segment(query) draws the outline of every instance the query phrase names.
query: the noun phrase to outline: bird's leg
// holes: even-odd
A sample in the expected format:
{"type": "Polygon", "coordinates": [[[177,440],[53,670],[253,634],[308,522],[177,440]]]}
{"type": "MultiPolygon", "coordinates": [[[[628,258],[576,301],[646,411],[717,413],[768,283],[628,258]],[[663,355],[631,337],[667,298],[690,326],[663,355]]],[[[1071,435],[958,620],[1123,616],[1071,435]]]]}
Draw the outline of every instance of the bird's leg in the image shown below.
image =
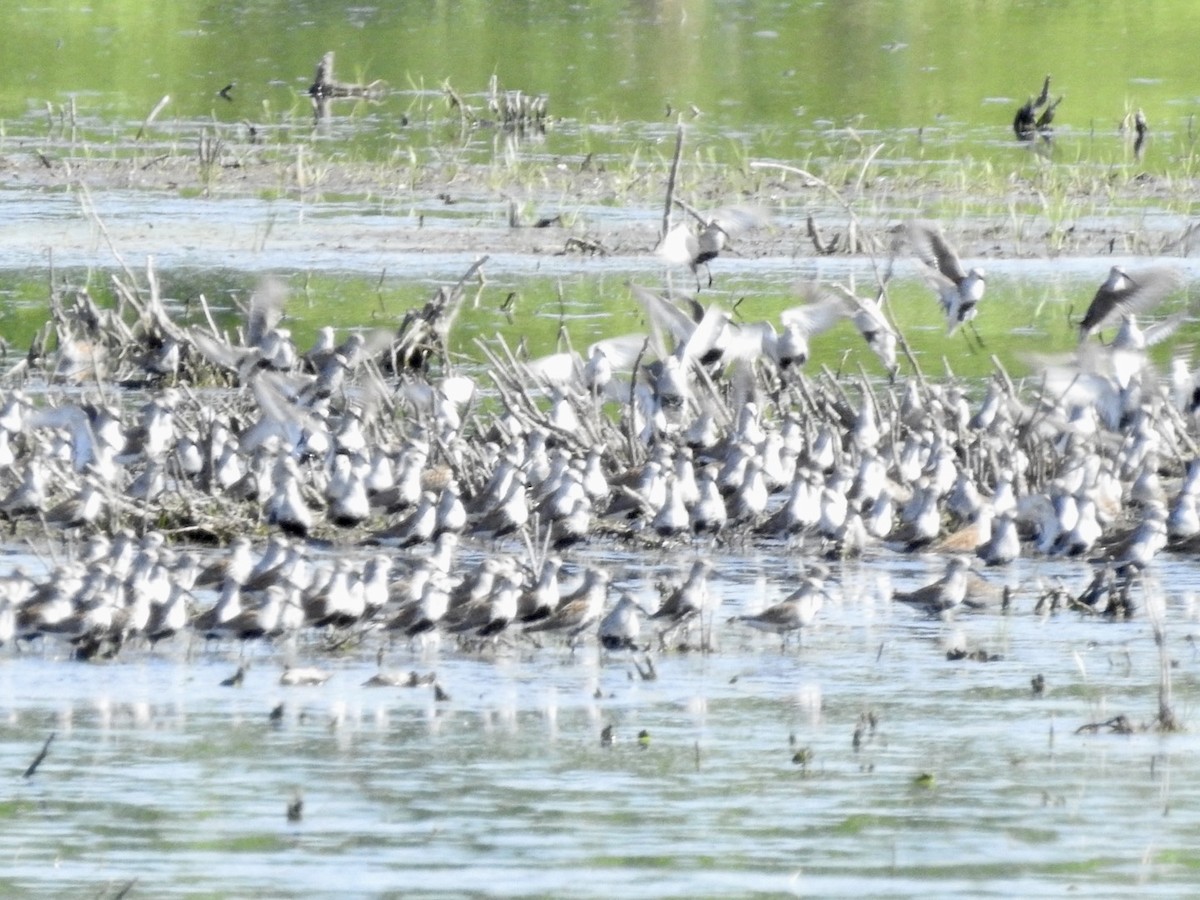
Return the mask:
{"type": "Polygon", "coordinates": [[[984,351],[984,343],[973,323],[969,321],[963,324],[961,329],[967,344],[969,351],[973,354],[984,351]]]}

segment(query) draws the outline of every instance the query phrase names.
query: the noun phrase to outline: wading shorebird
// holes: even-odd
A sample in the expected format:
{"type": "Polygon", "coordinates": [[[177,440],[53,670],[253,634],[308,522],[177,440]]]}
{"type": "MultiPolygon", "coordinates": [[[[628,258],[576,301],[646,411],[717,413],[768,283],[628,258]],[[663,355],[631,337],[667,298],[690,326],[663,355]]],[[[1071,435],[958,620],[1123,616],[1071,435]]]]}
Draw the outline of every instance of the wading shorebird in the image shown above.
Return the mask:
{"type": "Polygon", "coordinates": [[[601,646],[607,650],[613,651],[625,649],[630,650],[639,650],[637,642],[640,635],[641,617],[646,613],[635,600],[623,592],[618,602],[599,623],[598,636],[601,646]]]}
{"type": "Polygon", "coordinates": [[[800,587],[786,598],[756,614],[739,616],[737,620],[757,630],[778,634],[781,638],[781,649],[786,649],[788,636],[812,625],[823,604],[823,569],[815,569],[814,574],[805,578],[800,587]]]}
{"type": "Polygon", "coordinates": [[[945,574],[935,582],[910,592],[893,591],[893,600],[902,602],[924,612],[931,617],[942,617],[948,615],[964,602],[968,585],[969,564],[966,558],[957,556],[950,559],[945,574]]]}
{"type": "Polygon", "coordinates": [[[589,566],[584,573],[584,580],[577,590],[560,598],[560,605],[552,614],[525,627],[525,634],[544,631],[567,632],[568,643],[573,647],[578,636],[601,619],[611,578],[607,571],[589,566]]]}

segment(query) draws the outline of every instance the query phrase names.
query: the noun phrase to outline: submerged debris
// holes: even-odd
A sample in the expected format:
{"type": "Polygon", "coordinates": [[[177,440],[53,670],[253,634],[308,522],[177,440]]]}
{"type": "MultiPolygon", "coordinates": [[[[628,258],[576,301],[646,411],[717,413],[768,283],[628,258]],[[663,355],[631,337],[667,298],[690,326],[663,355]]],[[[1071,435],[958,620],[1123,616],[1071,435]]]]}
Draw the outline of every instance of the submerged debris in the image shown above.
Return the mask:
{"type": "Polygon", "coordinates": [[[875,711],[867,711],[860,714],[855,727],[852,738],[852,748],[856,753],[866,744],[874,740],[878,725],[878,719],[875,711]]]}
{"type": "Polygon", "coordinates": [[[50,746],[56,735],[56,732],[51,732],[45,741],[40,751],[24,772],[23,777],[27,779],[33,776],[48,754],[50,746]]]}
{"type": "Polygon", "coordinates": [[[1080,726],[1076,729],[1075,734],[1094,734],[1102,732],[1114,734],[1129,735],[1134,733],[1134,728],[1126,716],[1122,714],[1101,722],[1089,723],[1080,726]]]}
{"type": "Polygon", "coordinates": [[[316,66],[314,80],[306,93],[315,101],[340,98],[367,97],[378,94],[386,87],[386,83],[378,79],[367,84],[338,82],[334,77],[334,51],[327,51],[316,66]]]}

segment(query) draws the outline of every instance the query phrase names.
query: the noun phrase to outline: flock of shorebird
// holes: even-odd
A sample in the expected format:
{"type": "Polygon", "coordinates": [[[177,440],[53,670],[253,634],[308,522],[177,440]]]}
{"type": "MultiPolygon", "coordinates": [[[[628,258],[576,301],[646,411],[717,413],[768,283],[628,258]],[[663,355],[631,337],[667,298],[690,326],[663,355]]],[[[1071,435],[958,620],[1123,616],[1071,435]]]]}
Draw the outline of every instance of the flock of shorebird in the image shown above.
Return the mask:
{"type": "MultiPolygon", "coordinates": [[[[928,379],[908,353],[881,287],[877,297],[861,297],[843,285],[805,285],[802,302],[772,322],[742,322],[718,304],[629,285],[648,323],[644,332],[537,359],[521,358],[500,341],[480,343],[489,369],[471,374],[451,369],[445,342],[464,284],[443,290],[389,334],[352,334],[339,344],[330,328],[301,353],[282,324],[284,298],[277,284],[263,284],[233,334],[213,323],[181,325],[166,310],[151,272],[145,291],[119,281],[117,308],[101,310],[84,290],[54,296],[52,320],[7,377],[0,404],[0,516],[31,542],[54,532],[44,578],[15,569],[0,579],[0,639],[59,636],[85,658],[180,634],[247,640],[315,629],[339,635],[377,632],[408,639],[436,631],[473,641],[560,634],[572,645],[591,635],[608,649],[648,647],[647,622],[664,643],[717,611],[708,583],[714,546],[762,540],[808,563],[798,589],[740,623],[787,638],[814,622],[828,589],[822,559],[921,549],[950,557],[944,577],[894,598],[931,615],[946,615],[987,587],[967,560],[1000,567],[1025,554],[1094,559],[1097,576],[1077,605],[1095,613],[1129,611],[1129,586],[1164,546],[1200,541],[1200,465],[1195,464],[1197,382],[1182,360],[1165,380],[1150,365],[1146,349],[1178,328],[1183,312],[1143,328],[1136,319],[1184,285],[1179,272],[1164,266],[1129,272],[1114,266],[1079,323],[1079,348],[1019,388],[999,369],[983,390],[928,379]],[[573,561],[581,543],[621,541],[637,549],[678,547],[696,558],[678,584],[664,585],[655,608],[623,591],[604,567],[573,561]],[[847,319],[893,380],[805,374],[810,342],[847,319]],[[901,379],[900,347],[913,367],[901,379]]],[[[917,220],[899,230],[941,303],[949,331],[973,323],[986,289],[983,269],[965,267],[938,225],[917,220]]],[[[671,237],[665,256],[694,270],[716,258],[737,216],[725,214],[671,237]]]]}

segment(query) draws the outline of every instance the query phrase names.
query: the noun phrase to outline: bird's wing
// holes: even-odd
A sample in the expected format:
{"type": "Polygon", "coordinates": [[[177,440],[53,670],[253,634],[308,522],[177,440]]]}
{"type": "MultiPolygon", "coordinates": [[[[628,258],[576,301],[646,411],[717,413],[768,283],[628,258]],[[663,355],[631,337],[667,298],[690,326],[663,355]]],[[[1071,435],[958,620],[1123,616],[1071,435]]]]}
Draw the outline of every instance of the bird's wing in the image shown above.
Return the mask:
{"type": "Polygon", "coordinates": [[[668,355],[674,347],[687,343],[697,329],[697,324],[691,318],[668,299],[637,284],[629,282],[628,286],[635,299],[641,304],[646,313],[652,332],[656,339],[655,345],[656,353],[660,356],[668,355]],[[670,348],[664,338],[664,332],[672,337],[670,348]]]}
{"type": "Polygon", "coordinates": [[[879,302],[873,299],[860,297],[840,283],[834,283],[831,287],[841,300],[845,310],[844,314],[853,318],[856,326],[863,333],[880,331],[895,334],[895,329],[885,315],[879,302]]]}
{"type": "Polygon", "coordinates": [[[1121,394],[1112,376],[1082,370],[1076,367],[1048,367],[1041,374],[1041,399],[1053,408],[1060,411],[1067,407],[1084,407],[1094,409],[1106,423],[1115,423],[1120,421],[1121,394]]]}
{"type": "Polygon", "coordinates": [[[688,339],[680,345],[681,355],[684,359],[700,360],[715,348],[722,347],[722,340],[730,317],[719,305],[713,304],[708,308],[688,339]]]}
{"type": "Polygon", "coordinates": [[[713,211],[709,216],[709,222],[714,223],[724,232],[731,237],[753,228],[762,227],[770,223],[771,219],[769,211],[762,206],[754,205],[735,205],[713,211]]]}
{"type": "Polygon", "coordinates": [[[741,360],[752,362],[768,352],[776,337],[774,330],[768,322],[737,323],[729,321],[724,331],[724,346],[723,359],[728,361],[741,360]]]}
{"type": "Polygon", "coordinates": [[[287,288],[282,279],[273,276],[263,277],[251,298],[247,318],[246,342],[248,346],[259,346],[266,333],[276,326],[282,318],[283,308],[287,298],[287,288]]]}
{"type": "Polygon", "coordinates": [[[1148,310],[1168,295],[1182,286],[1184,277],[1179,270],[1168,267],[1155,267],[1127,274],[1128,285],[1118,288],[1111,288],[1107,280],[1097,291],[1080,323],[1080,332],[1083,337],[1101,330],[1118,316],[1126,314],[1137,314],[1148,310]]]}
{"type": "Polygon", "coordinates": [[[301,410],[292,400],[295,393],[292,384],[279,373],[258,370],[250,380],[250,388],[258,404],[259,409],[264,417],[276,421],[301,424],[310,416],[301,410]]]}
{"type": "Polygon", "coordinates": [[[684,222],[677,225],[670,229],[655,250],[656,254],[667,262],[676,265],[692,265],[698,251],[698,240],[688,223],[684,222]]]}
{"type": "Polygon", "coordinates": [[[577,354],[572,351],[563,351],[531,360],[523,364],[523,368],[533,380],[540,384],[552,387],[564,387],[575,382],[581,369],[581,362],[577,354]]]}
{"type": "Polygon", "coordinates": [[[362,352],[365,357],[379,360],[386,359],[393,345],[395,337],[395,332],[389,329],[373,328],[362,333],[362,352]]]}
{"type": "Polygon", "coordinates": [[[587,354],[589,358],[596,350],[600,350],[607,358],[614,371],[631,372],[638,358],[643,355],[647,347],[647,339],[645,335],[636,333],[599,340],[587,348],[587,354]]]}
{"type": "Polygon", "coordinates": [[[1147,347],[1155,345],[1171,337],[1188,318],[1191,311],[1186,309],[1178,312],[1161,321],[1142,329],[1147,347]]]}
{"type": "Polygon", "coordinates": [[[807,336],[819,334],[833,327],[838,321],[847,316],[848,312],[846,304],[843,299],[822,288],[819,294],[815,296],[806,304],[784,310],[780,315],[781,323],[788,328],[796,328],[807,336]]]}
{"type": "Polygon", "coordinates": [[[262,356],[257,348],[236,347],[225,341],[221,341],[198,329],[192,328],[189,335],[192,344],[209,363],[218,368],[235,372],[239,371],[245,361],[252,356],[262,356]]]}
{"type": "Polygon", "coordinates": [[[394,411],[394,404],[391,397],[391,391],[374,366],[364,367],[357,381],[351,386],[344,389],[345,405],[347,409],[357,409],[364,421],[370,420],[381,410],[386,410],[389,415],[394,411]]]}
{"type": "Polygon", "coordinates": [[[937,224],[923,220],[916,220],[908,224],[909,236],[915,252],[925,265],[956,285],[966,277],[966,273],[955,250],[949,245],[937,224]]]}

